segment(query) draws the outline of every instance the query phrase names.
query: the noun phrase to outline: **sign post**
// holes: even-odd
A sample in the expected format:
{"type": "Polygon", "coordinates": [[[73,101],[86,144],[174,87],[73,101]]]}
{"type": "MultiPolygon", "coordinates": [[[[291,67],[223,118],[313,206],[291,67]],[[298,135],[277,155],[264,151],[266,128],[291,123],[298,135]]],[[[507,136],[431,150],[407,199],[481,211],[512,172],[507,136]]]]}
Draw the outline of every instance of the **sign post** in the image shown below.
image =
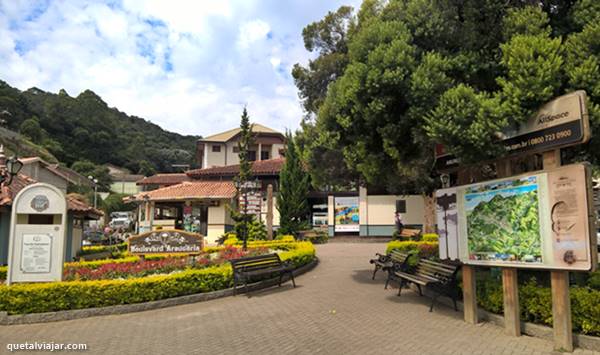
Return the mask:
{"type": "Polygon", "coordinates": [[[66,249],[66,234],[67,204],[66,199],[62,191],[52,185],[41,183],[36,183],[23,188],[15,197],[12,208],[9,245],[7,283],[22,282],[40,282],[61,281],[66,249]]]}

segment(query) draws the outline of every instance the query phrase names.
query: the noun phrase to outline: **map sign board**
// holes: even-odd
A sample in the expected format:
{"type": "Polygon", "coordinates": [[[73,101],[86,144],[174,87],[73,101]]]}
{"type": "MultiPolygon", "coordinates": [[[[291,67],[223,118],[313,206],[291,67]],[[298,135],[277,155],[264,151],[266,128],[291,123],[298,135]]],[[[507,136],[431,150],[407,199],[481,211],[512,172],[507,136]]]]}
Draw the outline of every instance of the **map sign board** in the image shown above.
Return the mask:
{"type": "Polygon", "coordinates": [[[334,203],[335,209],[335,232],[359,232],[360,228],[359,217],[359,197],[335,197],[334,203]]]}
{"type": "Polygon", "coordinates": [[[575,164],[533,174],[528,174],[458,187],[457,195],[459,248],[460,258],[465,264],[530,268],[572,270],[593,270],[596,265],[596,240],[594,232],[590,227],[590,195],[589,188],[591,181],[589,167],[584,164],[575,164]]]}
{"type": "Polygon", "coordinates": [[[128,250],[130,254],[137,255],[166,254],[174,254],[193,255],[198,254],[202,251],[203,245],[203,236],[199,234],[186,232],[179,230],[157,230],[130,237],[128,240],[128,250]]]}
{"type": "MultiPolygon", "coordinates": [[[[532,153],[584,143],[590,139],[589,116],[587,110],[587,99],[585,91],[580,90],[559,97],[545,104],[525,123],[516,127],[509,127],[501,133],[502,142],[508,154],[532,153]]],[[[458,168],[460,162],[455,156],[446,151],[445,147],[438,144],[435,148],[436,167],[438,171],[446,171],[458,168]]]]}

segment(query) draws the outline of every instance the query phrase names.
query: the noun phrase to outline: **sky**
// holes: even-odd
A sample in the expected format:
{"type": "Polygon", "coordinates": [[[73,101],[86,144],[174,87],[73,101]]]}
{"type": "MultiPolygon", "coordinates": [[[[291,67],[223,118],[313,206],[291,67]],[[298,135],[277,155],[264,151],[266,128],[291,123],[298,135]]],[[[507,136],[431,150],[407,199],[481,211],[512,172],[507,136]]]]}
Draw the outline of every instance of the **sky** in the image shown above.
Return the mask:
{"type": "Polygon", "coordinates": [[[291,73],[294,63],[306,64],[314,55],[305,50],[301,34],[305,26],[324,17],[328,11],[334,11],[342,5],[360,6],[360,0],[170,0],[36,1],[0,0],[0,79],[22,90],[34,87],[56,93],[63,87],[72,97],[89,88],[100,95],[107,104],[128,114],[145,118],[169,131],[206,136],[239,126],[241,112],[246,104],[252,122],[261,123],[281,131],[298,128],[303,113],[291,73]]]}

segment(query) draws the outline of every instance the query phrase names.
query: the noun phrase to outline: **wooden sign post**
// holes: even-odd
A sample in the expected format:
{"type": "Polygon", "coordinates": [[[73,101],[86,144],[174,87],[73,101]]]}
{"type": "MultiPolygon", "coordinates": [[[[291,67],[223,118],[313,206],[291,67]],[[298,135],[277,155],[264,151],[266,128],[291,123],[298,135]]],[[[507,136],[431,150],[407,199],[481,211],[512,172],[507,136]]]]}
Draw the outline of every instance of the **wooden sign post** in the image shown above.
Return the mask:
{"type": "MultiPolygon", "coordinates": [[[[569,281],[569,271],[551,271],[551,283],[552,305],[554,345],[554,350],[573,352],[572,326],[570,300],[569,281]]],[[[543,161],[544,169],[556,168],[561,165],[560,149],[557,149],[543,153],[543,161]]]]}

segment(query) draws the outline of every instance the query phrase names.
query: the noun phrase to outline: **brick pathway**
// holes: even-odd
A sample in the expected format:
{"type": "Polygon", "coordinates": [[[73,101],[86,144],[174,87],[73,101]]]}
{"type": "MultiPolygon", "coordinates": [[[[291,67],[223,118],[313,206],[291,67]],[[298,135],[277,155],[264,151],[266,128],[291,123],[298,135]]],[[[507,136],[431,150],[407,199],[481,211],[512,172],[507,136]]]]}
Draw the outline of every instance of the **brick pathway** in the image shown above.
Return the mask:
{"type": "MultiPolygon", "coordinates": [[[[103,354],[379,354],[549,354],[553,348],[550,342],[526,336],[517,338],[505,336],[502,328],[487,323],[475,326],[464,323],[461,314],[441,305],[429,314],[427,301],[411,291],[404,292],[402,297],[396,297],[397,290],[383,290],[383,273],[374,281],[370,281],[371,267],[367,260],[377,251],[382,252],[385,244],[357,243],[332,243],[317,247],[321,262],[317,268],[297,279],[298,288],[292,290],[291,285],[256,292],[249,299],[242,295],[189,305],[131,314],[98,317],[54,323],[16,326],[0,326],[0,353],[6,352],[6,343],[36,342],[87,343],[90,350],[84,353],[103,354]]],[[[576,354],[593,354],[589,351],[577,350],[576,354]]]]}

